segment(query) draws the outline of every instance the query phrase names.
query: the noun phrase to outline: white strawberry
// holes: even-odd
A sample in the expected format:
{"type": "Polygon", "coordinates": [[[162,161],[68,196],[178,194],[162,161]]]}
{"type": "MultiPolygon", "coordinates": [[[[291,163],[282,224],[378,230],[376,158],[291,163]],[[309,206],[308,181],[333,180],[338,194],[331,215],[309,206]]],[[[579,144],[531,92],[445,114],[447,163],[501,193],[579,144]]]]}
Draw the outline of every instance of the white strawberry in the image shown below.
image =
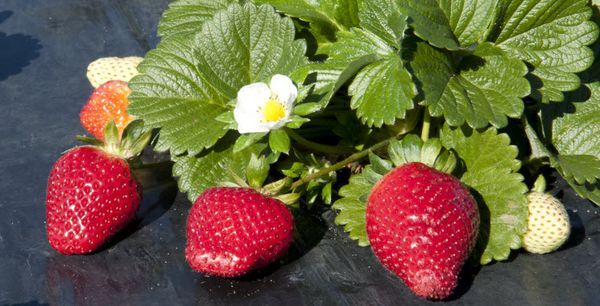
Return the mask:
{"type": "Polygon", "coordinates": [[[87,74],[88,79],[93,87],[96,88],[108,81],[115,80],[129,82],[131,78],[139,74],[137,70],[137,65],[144,59],[140,57],[126,57],[122,58],[114,57],[106,57],[104,58],[99,58],[88,65],[87,74]]]}
{"type": "Polygon", "coordinates": [[[568,215],[562,203],[551,195],[542,192],[532,191],[528,196],[528,208],[529,212],[528,223],[528,230],[523,238],[524,249],[531,253],[543,254],[554,251],[560,247],[568,238],[570,234],[570,224],[568,215]]]}

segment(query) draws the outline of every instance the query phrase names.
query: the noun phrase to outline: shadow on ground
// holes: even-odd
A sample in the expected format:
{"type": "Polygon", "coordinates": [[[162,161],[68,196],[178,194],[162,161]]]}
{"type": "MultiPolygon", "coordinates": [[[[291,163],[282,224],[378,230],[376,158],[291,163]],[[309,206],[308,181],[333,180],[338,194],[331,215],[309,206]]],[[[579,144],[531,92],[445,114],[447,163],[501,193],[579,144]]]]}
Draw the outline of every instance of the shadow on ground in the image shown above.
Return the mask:
{"type": "MultiPolygon", "coordinates": [[[[20,73],[24,67],[28,66],[34,59],[40,56],[40,51],[42,47],[39,41],[31,36],[19,33],[9,35],[0,31],[0,81],[4,81],[11,76],[20,73]]],[[[9,18],[13,14],[12,11],[0,11],[0,24],[9,18]]]]}

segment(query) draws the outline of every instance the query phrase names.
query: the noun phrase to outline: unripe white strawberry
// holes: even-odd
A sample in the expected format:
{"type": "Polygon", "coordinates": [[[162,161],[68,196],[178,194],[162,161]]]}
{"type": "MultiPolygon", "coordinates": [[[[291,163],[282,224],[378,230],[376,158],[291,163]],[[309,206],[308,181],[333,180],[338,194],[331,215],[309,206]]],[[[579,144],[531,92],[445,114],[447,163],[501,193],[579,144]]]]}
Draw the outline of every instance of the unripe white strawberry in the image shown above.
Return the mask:
{"type": "Polygon", "coordinates": [[[529,212],[528,223],[528,230],[523,238],[523,243],[524,247],[528,252],[542,254],[551,252],[559,248],[568,238],[570,234],[570,224],[568,215],[562,203],[551,195],[545,193],[533,191],[528,196],[528,208],[529,212]]]}
{"type": "Polygon", "coordinates": [[[129,82],[131,78],[139,74],[137,70],[137,66],[144,59],[140,57],[126,57],[122,58],[114,57],[106,57],[104,58],[100,58],[89,64],[87,71],[87,77],[93,87],[96,88],[109,81],[114,80],[129,82]]]}

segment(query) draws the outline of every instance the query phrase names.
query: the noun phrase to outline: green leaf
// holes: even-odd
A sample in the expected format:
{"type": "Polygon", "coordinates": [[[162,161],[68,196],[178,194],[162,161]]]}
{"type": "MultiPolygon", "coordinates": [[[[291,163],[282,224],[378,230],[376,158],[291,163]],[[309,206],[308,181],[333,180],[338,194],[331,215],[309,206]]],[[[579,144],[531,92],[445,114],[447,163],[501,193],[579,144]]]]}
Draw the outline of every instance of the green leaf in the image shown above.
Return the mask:
{"type": "Polygon", "coordinates": [[[506,126],[508,122],[507,117],[519,118],[524,108],[521,98],[527,96],[530,91],[529,82],[523,77],[527,72],[527,68],[520,60],[512,59],[499,49],[488,43],[483,43],[477,46],[472,54],[464,57],[459,64],[454,64],[450,55],[431,47],[424,43],[417,43],[411,67],[415,76],[420,82],[425,105],[428,106],[429,111],[432,116],[443,116],[450,126],[459,126],[466,122],[473,128],[482,128],[491,124],[498,128],[506,126]]]}
{"type": "Polygon", "coordinates": [[[573,189],[582,197],[588,199],[600,207],[600,180],[597,180],[595,184],[586,183],[584,184],[579,184],[571,178],[567,177],[566,180],[573,189]]]}
{"type": "Polygon", "coordinates": [[[568,95],[567,101],[548,105],[542,109],[542,118],[546,126],[546,131],[559,154],[556,158],[555,165],[561,174],[579,195],[592,201],[600,207],[600,179],[598,179],[598,170],[597,161],[600,157],[600,108],[600,82],[595,82],[587,85],[581,89],[589,90],[589,94],[581,94],[575,93],[568,95]],[[565,164],[565,156],[578,156],[586,156],[587,161],[572,157],[568,157],[565,164]],[[595,184],[591,177],[596,177],[595,184]],[[575,159],[575,165],[570,159],[575,159]]]}
{"type": "MultiPolygon", "coordinates": [[[[412,109],[413,105],[412,97],[416,96],[416,90],[410,74],[403,66],[402,61],[394,48],[388,45],[386,41],[373,33],[365,30],[355,28],[348,32],[339,32],[338,37],[338,42],[334,43],[329,51],[329,59],[323,65],[336,72],[333,76],[340,76],[347,65],[362,59],[370,59],[360,71],[352,68],[352,72],[359,72],[349,88],[349,93],[352,97],[351,108],[357,110],[357,115],[366,125],[379,127],[385,124],[393,124],[397,118],[404,118],[407,110],[412,109]]],[[[339,79],[330,78],[330,86],[324,85],[329,89],[336,89],[339,79]]]]}
{"type": "Polygon", "coordinates": [[[358,25],[358,7],[357,0],[322,0],[318,1],[310,0],[296,0],[292,1],[286,0],[254,0],[254,2],[259,3],[269,4],[275,7],[279,11],[289,16],[298,18],[311,23],[311,28],[318,34],[326,37],[330,40],[334,40],[336,31],[348,29],[358,25]]]}
{"type": "Polygon", "coordinates": [[[551,117],[552,123],[551,136],[552,142],[560,155],[592,155],[600,159],[600,82],[596,82],[586,86],[591,93],[588,98],[582,102],[573,101],[571,100],[558,104],[553,104],[544,109],[544,116],[551,117]]]}
{"type": "Polygon", "coordinates": [[[320,104],[315,102],[311,102],[309,103],[305,103],[294,106],[293,113],[297,115],[304,116],[311,114],[318,111],[322,108],[320,104]]]}
{"type": "Polygon", "coordinates": [[[427,41],[432,45],[436,47],[454,50],[461,48],[449,25],[449,20],[440,7],[437,0],[412,0],[400,1],[398,3],[403,14],[409,17],[409,22],[414,29],[417,36],[427,41]]]}
{"type": "MultiPolygon", "coordinates": [[[[340,31],[337,35],[338,41],[320,50],[328,56],[327,62],[315,63],[304,66],[294,72],[293,79],[298,83],[307,82],[313,82],[312,100],[317,101],[321,108],[325,107],[336,92],[349,80],[364,67],[374,62],[391,56],[396,52],[393,45],[388,45],[388,41],[393,40],[385,31],[390,28],[397,33],[402,33],[406,28],[406,23],[401,19],[392,23],[386,23],[383,29],[381,24],[374,24],[365,28],[375,28],[382,37],[369,31],[358,28],[354,28],[349,31],[340,31]]],[[[362,11],[362,18],[367,18],[366,22],[376,22],[376,20],[369,20],[362,11]]],[[[376,15],[369,18],[376,19],[376,15]]],[[[399,41],[394,44],[398,45],[399,41]]]]}
{"type": "Polygon", "coordinates": [[[310,119],[298,116],[299,115],[292,115],[289,117],[289,121],[285,126],[292,129],[298,129],[304,124],[310,121],[310,119]]]}
{"type": "Polygon", "coordinates": [[[332,207],[339,211],[335,219],[335,223],[344,226],[344,230],[348,233],[350,238],[358,241],[359,246],[368,246],[369,243],[366,232],[366,202],[373,186],[387,171],[385,169],[391,165],[383,162],[378,172],[372,165],[368,165],[364,168],[362,173],[355,175],[351,177],[348,184],[339,189],[339,195],[342,197],[333,203],[332,207]]]}
{"type": "Polygon", "coordinates": [[[171,3],[168,8],[163,14],[158,26],[157,34],[164,39],[168,39],[173,37],[190,35],[201,31],[204,22],[211,19],[215,13],[226,8],[230,3],[238,3],[241,1],[233,0],[178,0],[171,3]]]}
{"type": "Polygon", "coordinates": [[[261,156],[257,157],[257,155],[252,155],[246,169],[246,179],[248,183],[251,187],[256,189],[261,188],[267,177],[268,177],[270,166],[268,162],[265,157],[261,155],[261,156]]]}
{"type": "Polygon", "coordinates": [[[371,55],[376,55],[378,59],[384,59],[395,53],[395,49],[387,44],[386,41],[373,33],[359,28],[355,28],[349,31],[341,32],[338,35],[338,41],[329,48],[327,54],[331,61],[336,61],[348,63],[355,61],[364,56],[371,55]]]}
{"type": "Polygon", "coordinates": [[[344,230],[349,233],[349,237],[353,240],[357,240],[359,246],[368,246],[369,243],[366,231],[366,222],[365,218],[366,214],[366,203],[356,198],[342,198],[336,201],[335,201],[332,207],[339,211],[339,212],[335,219],[335,224],[344,226],[344,230]]]}
{"type": "Polygon", "coordinates": [[[388,59],[371,64],[362,69],[356,76],[348,90],[350,96],[352,96],[351,103],[351,108],[356,109],[358,118],[369,126],[381,127],[384,124],[391,125],[395,123],[397,119],[401,119],[405,118],[406,112],[414,107],[412,99],[416,94],[416,89],[410,74],[403,66],[400,57],[393,56],[388,59]]]}
{"type": "Polygon", "coordinates": [[[150,51],[138,68],[142,74],[134,78],[129,84],[131,89],[129,112],[141,119],[151,128],[160,128],[160,149],[170,149],[172,156],[186,153],[195,155],[212,146],[224,135],[230,125],[216,119],[231,108],[228,103],[236,98],[237,92],[242,86],[259,81],[268,81],[274,73],[287,75],[307,61],[304,55],[306,47],[304,41],[294,41],[294,27],[290,18],[282,18],[270,7],[247,4],[243,6],[231,5],[225,10],[219,11],[214,17],[203,24],[202,31],[191,37],[177,37],[164,41],[154,50],[150,51]]]}
{"type": "Polygon", "coordinates": [[[525,131],[528,141],[530,145],[531,153],[530,158],[537,159],[547,157],[552,157],[552,154],[541,140],[533,128],[528,120],[524,120],[525,131]]]}
{"type": "Polygon", "coordinates": [[[253,145],[238,153],[234,154],[232,146],[226,147],[232,140],[223,140],[220,144],[198,156],[186,156],[174,157],[173,175],[179,177],[178,185],[180,190],[187,193],[188,199],[193,202],[207,188],[216,186],[229,184],[237,181],[237,178],[245,178],[247,167],[251,160],[252,155],[259,155],[266,148],[266,144],[258,143],[253,145]]]}
{"type": "Polygon", "coordinates": [[[406,17],[402,16],[394,0],[367,0],[359,2],[359,11],[360,27],[374,34],[382,39],[390,46],[399,49],[401,40],[407,27],[406,21],[406,17]]]}
{"type": "Polygon", "coordinates": [[[461,177],[461,181],[475,191],[475,197],[479,203],[481,225],[475,257],[479,258],[480,264],[486,264],[493,260],[507,260],[511,249],[517,249],[521,247],[521,237],[527,230],[527,219],[528,215],[527,200],[525,194],[528,190],[527,186],[523,183],[523,178],[518,172],[521,163],[517,159],[518,149],[510,144],[510,137],[506,134],[497,134],[497,130],[490,128],[482,133],[471,130],[466,132],[460,129],[453,130],[446,126],[441,132],[441,141],[445,147],[453,149],[463,161],[466,171],[461,177]]]}
{"type": "Polygon", "coordinates": [[[225,123],[232,126],[237,126],[233,113],[233,111],[227,111],[223,113],[215,118],[217,121],[225,123]]]}
{"type": "Polygon", "coordinates": [[[403,14],[409,17],[410,22],[414,29],[417,36],[427,41],[434,46],[451,50],[455,50],[463,47],[468,47],[484,38],[493,19],[497,0],[405,0],[397,1],[403,14]]]}
{"type": "Polygon", "coordinates": [[[205,23],[202,32],[197,37],[203,42],[198,45],[199,64],[198,68],[214,88],[231,100],[236,97],[238,91],[242,86],[259,81],[268,82],[274,74],[288,75],[298,67],[306,63],[305,53],[307,44],[302,40],[294,40],[295,30],[290,18],[282,18],[269,6],[256,6],[247,4],[243,6],[232,5],[225,11],[218,13],[212,20],[205,23]]]}
{"type": "Polygon", "coordinates": [[[534,68],[531,74],[542,82],[541,87],[536,89],[536,94],[543,102],[554,101],[563,101],[564,97],[562,92],[576,89],[581,85],[576,73],[587,69],[593,62],[593,52],[585,46],[592,44],[598,36],[597,26],[589,20],[592,13],[587,0],[501,0],[497,31],[491,38],[497,45],[514,57],[530,63],[534,68]]]}
{"type": "Polygon", "coordinates": [[[272,130],[269,134],[269,145],[271,149],[275,152],[288,153],[290,148],[290,139],[287,133],[282,129],[275,129],[277,130],[272,130]]]}
{"type": "Polygon", "coordinates": [[[573,178],[577,184],[582,185],[586,183],[594,184],[599,177],[600,179],[600,159],[594,156],[588,155],[558,155],[557,160],[563,177],[573,178]]]}
{"type": "Polygon", "coordinates": [[[249,133],[247,134],[243,134],[238,137],[235,142],[233,148],[233,153],[235,154],[258,142],[266,136],[266,133],[249,133]]]}
{"type": "Polygon", "coordinates": [[[488,33],[495,17],[494,12],[498,4],[498,0],[437,0],[440,7],[449,21],[449,26],[462,47],[468,47],[483,40],[488,33]]]}

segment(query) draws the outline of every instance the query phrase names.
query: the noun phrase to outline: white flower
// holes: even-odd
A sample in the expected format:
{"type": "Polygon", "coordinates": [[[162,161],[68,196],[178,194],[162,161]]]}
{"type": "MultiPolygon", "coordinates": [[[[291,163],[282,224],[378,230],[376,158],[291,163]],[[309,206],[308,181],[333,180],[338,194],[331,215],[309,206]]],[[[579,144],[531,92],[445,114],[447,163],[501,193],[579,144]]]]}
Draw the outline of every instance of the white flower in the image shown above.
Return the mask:
{"type": "Polygon", "coordinates": [[[273,76],[269,86],[262,82],[250,84],[243,87],[238,91],[237,98],[237,103],[234,112],[234,118],[238,125],[238,130],[240,134],[249,133],[267,132],[271,130],[279,128],[286,124],[293,108],[293,104],[297,97],[297,89],[290,79],[286,76],[277,74],[273,76]]]}

